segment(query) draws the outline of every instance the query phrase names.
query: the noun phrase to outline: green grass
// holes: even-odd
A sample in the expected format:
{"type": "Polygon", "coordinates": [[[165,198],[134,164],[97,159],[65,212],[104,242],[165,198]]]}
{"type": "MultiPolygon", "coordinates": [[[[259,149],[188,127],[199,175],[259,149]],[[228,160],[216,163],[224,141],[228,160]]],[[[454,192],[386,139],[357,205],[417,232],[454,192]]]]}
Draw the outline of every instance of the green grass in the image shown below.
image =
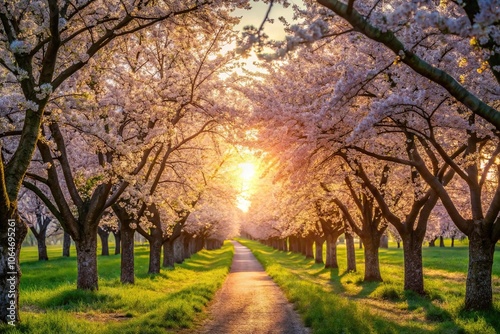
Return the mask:
{"type": "Polygon", "coordinates": [[[494,310],[487,312],[463,312],[468,253],[466,245],[458,243],[456,248],[424,248],[423,253],[425,285],[427,295],[423,297],[403,290],[403,256],[402,249],[391,248],[380,250],[381,272],[384,282],[363,282],[364,271],[363,250],[356,249],[357,267],[358,271],[354,273],[346,273],[346,257],[344,245],[338,245],[338,257],[340,269],[325,269],[323,265],[314,263],[314,260],[306,259],[300,254],[280,252],[256,242],[242,239],[240,242],[250,248],[274,280],[285,292],[289,300],[293,302],[307,325],[313,328],[313,333],[482,333],[500,333],[500,254],[497,250],[493,271],[494,310]]]}
{"type": "Polygon", "coordinates": [[[95,292],[76,290],[76,257],[61,258],[61,247],[51,246],[49,250],[49,262],[38,262],[36,248],[30,247],[23,248],[21,255],[21,266],[23,273],[20,290],[21,322],[15,329],[8,326],[0,327],[0,333],[32,333],[36,334],[57,333],[85,334],[96,333],[139,333],[143,334],[166,333],[170,330],[193,327],[195,321],[203,316],[202,312],[222,283],[229,270],[233,254],[233,245],[227,242],[220,250],[202,251],[171,270],[163,269],[156,275],[148,275],[148,246],[136,246],[136,284],[123,286],[120,282],[120,255],[114,255],[98,258],[99,290],[95,292]]]}

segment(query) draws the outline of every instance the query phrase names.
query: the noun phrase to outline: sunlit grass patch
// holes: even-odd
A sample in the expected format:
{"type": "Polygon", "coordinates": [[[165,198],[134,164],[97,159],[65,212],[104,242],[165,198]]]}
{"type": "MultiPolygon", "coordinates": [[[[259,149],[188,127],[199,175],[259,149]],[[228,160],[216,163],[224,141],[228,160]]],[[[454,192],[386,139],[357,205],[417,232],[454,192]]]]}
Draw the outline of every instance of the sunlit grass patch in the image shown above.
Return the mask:
{"type": "Polygon", "coordinates": [[[171,270],[162,270],[158,275],[147,275],[148,255],[146,247],[136,247],[136,283],[132,285],[122,285],[119,280],[120,272],[120,256],[116,255],[98,258],[99,291],[84,291],[76,289],[76,258],[53,257],[47,262],[33,261],[32,249],[23,249],[29,262],[23,262],[24,254],[20,255],[23,273],[20,296],[22,324],[14,328],[5,326],[0,328],[0,333],[86,333],[138,333],[143,334],[164,333],[169,329],[190,328],[209,302],[226,277],[232,261],[233,246],[227,241],[221,250],[202,251],[171,270]],[[66,278],[60,277],[67,274],[66,278]]]}
{"type": "Polygon", "coordinates": [[[346,260],[345,247],[339,245],[338,252],[339,269],[324,270],[311,259],[305,259],[302,255],[277,251],[253,241],[239,240],[251,249],[257,258],[263,263],[267,271],[282,288],[301,314],[306,324],[312,327],[314,333],[495,333],[500,330],[500,297],[496,290],[500,285],[500,260],[497,252],[493,272],[493,281],[495,310],[485,312],[463,312],[468,252],[466,246],[462,245],[456,248],[423,248],[426,296],[421,296],[403,289],[403,250],[394,248],[380,250],[381,273],[384,282],[363,282],[364,271],[363,254],[361,249],[356,249],[357,272],[345,272],[346,260]]]}

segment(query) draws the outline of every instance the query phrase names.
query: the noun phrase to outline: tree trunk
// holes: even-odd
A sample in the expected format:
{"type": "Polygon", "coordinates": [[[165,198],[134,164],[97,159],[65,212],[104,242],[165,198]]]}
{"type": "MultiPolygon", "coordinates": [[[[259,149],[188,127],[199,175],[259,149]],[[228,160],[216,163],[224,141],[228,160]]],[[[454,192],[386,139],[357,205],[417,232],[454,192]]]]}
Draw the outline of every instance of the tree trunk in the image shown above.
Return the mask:
{"type": "Polygon", "coordinates": [[[307,250],[306,242],[305,238],[301,237],[299,237],[299,245],[300,253],[304,256],[306,256],[306,248],[307,250]]]}
{"type": "Polygon", "coordinates": [[[337,253],[337,242],[338,236],[332,235],[328,235],[326,239],[326,255],[325,268],[338,268],[337,253]]]}
{"type": "Polygon", "coordinates": [[[77,284],[77,289],[90,290],[97,290],[98,288],[97,254],[97,233],[93,233],[89,231],[84,232],[86,233],[82,233],[82,239],[75,241],[77,257],[77,267],[78,271],[77,284]]]}
{"type": "Polygon", "coordinates": [[[444,239],[443,236],[441,236],[439,237],[440,243],[439,247],[440,246],[441,247],[445,247],[444,243],[444,239]]]}
{"type": "Polygon", "coordinates": [[[121,245],[121,283],[126,284],[134,284],[135,280],[135,276],[134,249],[135,245],[134,238],[135,230],[131,228],[128,221],[124,221],[126,222],[121,222],[120,232],[119,230],[121,245]]]}
{"type": "Polygon", "coordinates": [[[49,260],[47,252],[46,239],[46,231],[47,230],[43,229],[39,231],[39,236],[37,239],[38,255],[39,261],[45,261],[49,260]]]}
{"type": "Polygon", "coordinates": [[[63,252],[62,256],[64,257],[68,257],[70,256],[71,238],[70,234],[66,232],[64,232],[63,245],[63,252]]]}
{"type": "Polygon", "coordinates": [[[21,220],[16,212],[9,217],[2,217],[0,224],[0,323],[7,323],[14,326],[20,321],[19,312],[19,285],[21,277],[21,269],[19,263],[21,246],[23,241],[26,236],[28,229],[27,225],[21,220]]]}
{"type": "Polygon", "coordinates": [[[120,230],[113,230],[112,232],[114,236],[115,240],[115,252],[114,254],[116,255],[121,253],[121,234],[120,230]]]}
{"type": "Polygon", "coordinates": [[[359,239],[359,249],[363,249],[363,243],[360,237],[359,239]]]}
{"type": "Polygon", "coordinates": [[[481,224],[475,224],[473,232],[469,236],[469,263],[466,284],[465,309],[470,310],[484,310],[491,309],[493,305],[492,294],[492,272],[493,258],[495,247],[495,243],[491,241],[486,232],[481,224]]]}
{"type": "Polygon", "coordinates": [[[313,259],[314,257],[313,246],[314,242],[312,238],[308,237],[304,239],[305,249],[305,254],[306,258],[310,258],[313,259]]]}
{"type": "Polygon", "coordinates": [[[400,249],[401,247],[401,242],[399,241],[397,241],[397,248],[400,249]]]}
{"type": "Polygon", "coordinates": [[[412,235],[403,236],[404,266],[404,289],[413,291],[418,294],[423,295],[424,293],[423,269],[422,258],[422,240],[412,235]]]}
{"type": "Polygon", "coordinates": [[[37,241],[37,244],[39,261],[47,261],[48,257],[46,243],[46,235],[48,226],[50,225],[51,219],[41,214],[36,214],[37,225],[39,230],[36,230],[35,226],[31,226],[30,228],[37,241]]]}
{"type": "Polygon", "coordinates": [[[105,256],[109,256],[109,232],[100,227],[98,227],[98,234],[100,238],[102,247],[102,251],[101,255],[105,256]]]}
{"type": "Polygon", "coordinates": [[[182,233],[179,237],[174,240],[174,259],[175,263],[181,264],[184,260],[185,256],[184,255],[184,251],[183,242],[184,236],[182,233]]]}
{"type": "Polygon", "coordinates": [[[291,235],[288,239],[289,239],[289,249],[292,253],[293,252],[297,253],[298,251],[297,238],[295,236],[291,235]]]}
{"type": "Polygon", "coordinates": [[[316,238],[315,241],[315,263],[319,263],[323,264],[323,246],[325,239],[323,238],[316,238]]]}
{"type": "Polygon", "coordinates": [[[437,239],[437,237],[434,238],[429,241],[429,247],[435,247],[435,242],[437,239]]]}
{"type": "Polygon", "coordinates": [[[383,234],[380,239],[380,248],[385,248],[386,250],[389,246],[388,243],[389,239],[387,235],[383,234]]]}
{"type": "Polygon", "coordinates": [[[196,253],[202,250],[204,246],[205,242],[204,237],[200,236],[195,239],[195,253],[196,253]]]}
{"type": "Polygon", "coordinates": [[[351,234],[347,233],[345,235],[346,244],[347,262],[347,272],[356,272],[356,262],[355,249],[354,240],[351,234]]]}
{"type": "Polygon", "coordinates": [[[190,246],[193,238],[194,237],[190,234],[185,233],[183,240],[183,252],[184,256],[186,259],[190,258],[192,254],[191,248],[190,246]]]}
{"type": "Polygon", "coordinates": [[[169,240],[163,243],[163,267],[170,268],[174,268],[175,259],[174,240],[169,240]]]}
{"type": "Polygon", "coordinates": [[[380,273],[378,240],[373,242],[370,238],[365,238],[364,243],[365,270],[364,279],[365,282],[381,282],[383,281],[380,273]]]}
{"type": "Polygon", "coordinates": [[[149,241],[150,252],[148,273],[151,274],[155,274],[160,273],[161,249],[162,251],[162,238],[156,238],[152,237],[149,241]]]}
{"type": "Polygon", "coordinates": [[[453,237],[451,237],[451,247],[454,247],[454,242],[455,238],[453,237]]]}

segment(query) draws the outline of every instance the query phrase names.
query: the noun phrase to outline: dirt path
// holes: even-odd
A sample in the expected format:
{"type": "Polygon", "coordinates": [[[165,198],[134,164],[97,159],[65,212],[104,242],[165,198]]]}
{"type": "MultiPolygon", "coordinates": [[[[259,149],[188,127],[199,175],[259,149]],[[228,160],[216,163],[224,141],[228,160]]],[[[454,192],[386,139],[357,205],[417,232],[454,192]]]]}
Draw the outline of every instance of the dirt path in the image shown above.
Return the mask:
{"type": "Polygon", "coordinates": [[[196,333],[211,334],[248,334],[252,333],[259,334],[304,334],[310,332],[302,323],[299,317],[280,289],[270,278],[248,248],[234,241],[235,252],[230,273],[222,287],[217,293],[209,309],[209,318],[196,333]]]}

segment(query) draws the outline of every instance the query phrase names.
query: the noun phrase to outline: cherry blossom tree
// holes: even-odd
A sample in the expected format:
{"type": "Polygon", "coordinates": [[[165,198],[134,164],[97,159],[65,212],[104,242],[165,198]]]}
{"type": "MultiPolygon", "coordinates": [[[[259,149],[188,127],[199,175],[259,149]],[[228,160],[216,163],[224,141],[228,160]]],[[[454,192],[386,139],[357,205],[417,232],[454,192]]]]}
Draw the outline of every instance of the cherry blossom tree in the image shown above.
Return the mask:
{"type": "MultiPolygon", "coordinates": [[[[337,0],[318,0],[317,2],[333,11],[351,25],[358,32],[391,50],[396,58],[420,75],[434,82],[447,90],[449,94],[471,111],[488,121],[498,129],[500,125],[500,112],[476,93],[471,80],[458,79],[459,74],[444,67],[434,65],[429,53],[426,41],[433,33],[441,36],[443,42],[435,44],[433,48],[444,54],[451,50],[448,41],[456,45],[456,39],[467,42],[461,44],[453,60],[458,64],[462,55],[477,54],[488,65],[481,66],[479,72],[482,72],[483,81],[494,81],[497,88],[500,81],[500,53],[498,49],[500,42],[498,20],[498,1],[468,1],[440,3],[429,1],[415,1],[409,2],[391,1],[390,3],[377,1],[369,2],[358,2],[351,0],[346,4],[337,0]]],[[[327,12],[326,17],[332,17],[327,12]]]]}
{"type": "MultiPolygon", "coordinates": [[[[16,235],[13,250],[18,256],[21,243],[26,234],[26,226],[21,220],[17,212],[17,198],[22,181],[35,150],[43,118],[49,114],[45,109],[53,93],[58,91],[64,83],[68,84],[68,79],[76,79],[75,74],[83,69],[92,67],[94,58],[103,48],[119,37],[131,34],[167,19],[175,19],[191,12],[200,12],[206,22],[219,17],[227,17],[227,10],[231,10],[235,5],[244,6],[247,1],[226,2],[196,1],[120,2],[92,1],[81,1],[75,4],[69,1],[60,2],[49,0],[45,3],[17,1],[2,2],[0,10],[2,48],[0,52],[0,62],[6,85],[2,85],[2,95],[9,97],[2,102],[2,117],[9,113],[15,112],[22,115],[19,126],[12,128],[2,128],[2,138],[6,135],[15,135],[18,140],[15,149],[8,155],[3,155],[0,173],[0,207],[2,252],[1,259],[0,277],[2,306],[0,314],[0,321],[14,323],[19,321],[17,296],[15,302],[15,310],[9,319],[6,309],[7,277],[7,264],[8,250],[7,225],[8,219],[14,219],[16,226],[16,235]],[[223,9],[211,16],[203,11],[207,6],[223,9]]],[[[16,279],[15,290],[18,291],[20,273],[19,264],[16,262],[16,279]]],[[[90,282],[84,285],[90,288],[97,288],[96,282],[90,282]]],[[[109,191],[104,187],[100,191],[109,191]]]]}
{"type": "MultiPolygon", "coordinates": [[[[365,272],[364,281],[383,281],[380,272],[378,253],[381,237],[385,232],[387,225],[382,214],[382,210],[378,206],[374,197],[370,195],[365,182],[360,182],[353,178],[359,178],[359,174],[363,172],[363,165],[358,161],[349,161],[347,155],[341,154],[349,163],[354,173],[353,177],[346,175],[344,179],[345,185],[350,193],[350,198],[354,203],[350,208],[336,196],[333,200],[342,212],[351,229],[359,236],[362,241],[364,246],[365,262],[365,272]]],[[[386,165],[381,168],[379,173],[375,172],[375,176],[369,178],[377,180],[380,187],[386,188],[389,174],[389,167],[386,165]]],[[[385,197],[384,192],[381,196],[385,197]]]]}
{"type": "Polygon", "coordinates": [[[39,259],[41,261],[48,261],[48,257],[46,243],[46,238],[60,230],[60,226],[51,215],[49,211],[45,206],[42,201],[29,191],[26,189],[20,193],[19,206],[19,211],[23,220],[27,223],[37,242],[39,259]]]}

